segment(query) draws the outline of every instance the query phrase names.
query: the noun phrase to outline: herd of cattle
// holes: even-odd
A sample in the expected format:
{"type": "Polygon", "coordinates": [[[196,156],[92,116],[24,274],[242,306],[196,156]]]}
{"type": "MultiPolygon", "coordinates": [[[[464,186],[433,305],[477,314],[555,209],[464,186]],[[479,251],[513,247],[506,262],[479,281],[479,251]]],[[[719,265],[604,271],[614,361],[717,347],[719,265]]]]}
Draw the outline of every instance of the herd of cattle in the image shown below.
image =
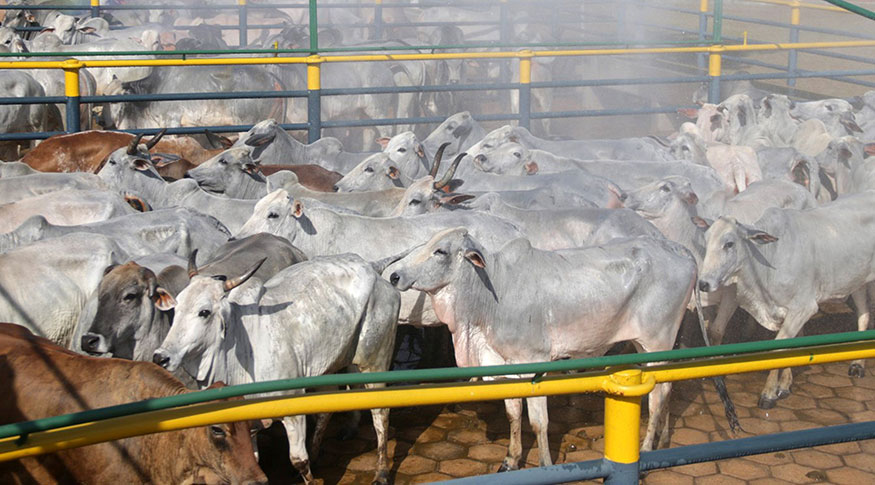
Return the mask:
{"type": "MultiPolygon", "coordinates": [[[[781,95],[734,94],[718,105],[704,105],[670,137],[550,141],[509,125],[488,132],[466,111],[451,116],[422,141],[409,131],[381,141],[385,150],[371,154],[347,153],[332,139],[302,145],[272,120],[262,121],[234,141],[214,136],[228,148],[204,149],[190,139],[91,131],[49,138],[18,161],[0,163],[0,320],[22,325],[45,340],[13,326],[3,327],[5,388],[15,398],[2,419],[11,422],[179,392],[183,386],[152,361],[198,388],[348,371],[385,371],[392,365],[397,325],[448,326],[460,367],[533,362],[601,355],[618,342],[631,341],[640,352],[672,349],[686,311],[697,311],[707,342],[720,343],[731,316],[739,306],[780,338],[793,338],[826,300],[852,298],[860,331],[870,326],[868,283],[875,281],[875,158],[868,158],[875,121],[875,92],[868,92],[859,111],[840,98],[796,103],[781,95]],[[47,388],[76,390],[76,396],[46,400],[47,388]],[[114,360],[79,356],[59,347],[81,352],[114,360]],[[106,373],[96,390],[91,376],[106,373]]],[[[183,444],[169,454],[133,463],[149,438],[131,438],[123,448],[110,445],[22,460],[9,470],[37,476],[60,467],[80,480],[95,473],[80,463],[98,460],[110,469],[163,482],[159,473],[211,473],[230,481],[261,480],[249,443],[236,427],[213,426],[205,437],[199,429],[178,432],[183,444]]],[[[304,416],[283,417],[293,465],[310,481],[309,456],[316,454],[327,419],[320,418],[308,452],[304,416]]],[[[645,450],[666,443],[670,384],[660,384],[650,397],[645,450]]],[[[542,463],[549,464],[546,397],[526,400],[542,463]]],[[[377,439],[377,482],[388,481],[388,409],[372,410],[377,439]]],[[[522,400],[506,400],[512,438],[502,469],[519,467],[522,400]]],[[[759,401],[764,409],[789,394],[793,373],[772,371],[759,401]]],[[[848,374],[863,376],[863,362],[853,362],[848,374]]],[[[726,398],[727,418],[736,425],[730,401],[726,398]]]]}

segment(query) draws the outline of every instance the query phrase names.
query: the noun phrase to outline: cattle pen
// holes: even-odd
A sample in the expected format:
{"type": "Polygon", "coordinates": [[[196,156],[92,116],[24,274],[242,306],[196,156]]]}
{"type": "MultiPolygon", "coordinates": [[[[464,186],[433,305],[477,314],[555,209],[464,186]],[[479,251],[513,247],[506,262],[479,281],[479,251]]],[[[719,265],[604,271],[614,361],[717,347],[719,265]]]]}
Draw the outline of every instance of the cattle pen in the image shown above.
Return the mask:
{"type": "MultiPolygon", "coordinates": [[[[644,133],[666,133],[683,112],[700,106],[677,86],[690,91],[700,86],[700,101],[718,104],[732,83],[747,82],[804,99],[846,88],[846,100],[875,86],[875,33],[803,24],[823,13],[875,20],[875,13],[844,1],[756,0],[757,6],[773,8],[768,19],[731,11],[732,0],[654,2],[646,0],[586,0],[596,10],[584,21],[563,18],[560,7],[576,0],[556,0],[544,28],[582,33],[588,28],[601,29],[602,38],[566,42],[514,41],[513,7],[538,0],[459,0],[452,6],[488,6],[490,15],[458,24],[479,29],[496,40],[457,44],[344,47],[322,46],[323,26],[362,31],[373,40],[387,40],[395,28],[443,25],[441,21],[398,22],[386,17],[391,9],[410,6],[401,0],[372,0],[367,3],[268,3],[240,0],[230,4],[186,6],[226,12],[237,22],[219,28],[235,36],[238,44],[231,49],[151,50],[112,52],[126,59],[109,59],[106,52],[27,52],[0,52],[0,69],[63,71],[64,95],[0,98],[0,105],[63,105],[66,114],[58,131],[0,132],[0,141],[27,142],[87,130],[85,119],[94,117],[94,107],[136,103],[238,100],[279,100],[283,109],[277,124],[310,143],[343,130],[393,130],[401,125],[423,130],[447,119],[444,113],[399,113],[397,108],[380,117],[335,117],[325,107],[327,99],[363,95],[379,95],[460,93],[487,99],[482,110],[471,109],[473,119],[489,126],[512,123],[533,131],[552,120],[574,120],[583,126],[591,120],[633,119],[644,133]],[[85,94],[80,89],[89,69],[242,67],[297,67],[304,73],[299,84],[276,84],[223,91],[105,94],[85,94]],[[502,74],[497,80],[440,84],[326,87],[328,66],[411,62],[425,65],[449,60],[495,66],[502,74]],[[284,25],[253,23],[254,12],[276,8],[299,10],[305,20],[307,45],[291,48],[252,46],[253,33],[281,29],[284,25]],[[569,61],[593,66],[594,75],[538,80],[536,63],[569,61]],[[370,23],[320,24],[325,11],[364,6],[372,13],[370,23]],[[561,101],[546,106],[537,94],[549,92],[561,101]],[[657,40],[635,35],[644,30],[660,32],[657,40]],[[640,60],[648,65],[643,75],[630,67],[640,60]],[[738,26],[739,35],[723,32],[728,22],[738,26]],[[684,21],[656,23],[665,16],[677,16],[684,21]],[[304,116],[289,117],[293,102],[304,116]],[[763,35],[780,32],[778,40],[763,35]]],[[[0,426],[0,463],[124,438],[231,422],[387,408],[408,408],[544,396],[597,395],[605,406],[595,425],[604,427],[600,456],[494,474],[485,465],[475,473],[451,475],[455,484],[539,484],[600,480],[612,484],[640,483],[646,473],[736,458],[875,439],[875,406],[865,405],[856,422],[803,429],[773,429],[744,438],[729,432],[712,401],[703,403],[704,413],[714,414],[717,424],[706,442],[641,452],[642,402],[658,384],[689,382],[710,378],[875,358],[875,329],[654,352],[524,364],[327,375],[230,386],[0,426]],[[362,390],[364,384],[387,384],[387,388],[362,390]],[[321,389],[292,397],[287,391],[321,389]]],[[[255,125],[247,121],[238,123],[130,127],[120,130],[139,135],[192,135],[245,132],[255,125]]],[[[113,11],[170,10],[166,5],[105,4],[98,0],[83,5],[34,5],[34,10],[88,11],[94,18],[113,11]]],[[[424,0],[423,7],[447,7],[445,0],[424,0]]],[[[829,481],[825,474],[814,474],[810,481],[829,481]]],[[[866,472],[875,477],[874,459],[866,472]]],[[[0,11],[21,7],[2,4],[0,11]]]]}

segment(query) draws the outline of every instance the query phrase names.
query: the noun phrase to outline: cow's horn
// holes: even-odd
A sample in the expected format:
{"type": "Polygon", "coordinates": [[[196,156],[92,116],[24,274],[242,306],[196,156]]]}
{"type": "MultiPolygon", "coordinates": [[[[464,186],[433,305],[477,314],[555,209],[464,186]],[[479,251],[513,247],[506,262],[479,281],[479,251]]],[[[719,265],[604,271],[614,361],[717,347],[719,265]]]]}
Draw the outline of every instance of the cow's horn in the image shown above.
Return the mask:
{"type": "Polygon", "coordinates": [[[142,133],[135,136],[135,138],[131,140],[130,144],[128,145],[126,153],[129,155],[137,155],[137,148],[141,140],[144,135],[142,133]]]}
{"type": "Polygon", "coordinates": [[[450,167],[444,175],[442,179],[434,184],[435,189],[439,190],[444,188],[452,179],[459,164],[463,158],[467,156],[466,152],[458,154],[452,163],[450,167]]]}
{"type": "Polygon", "coordinates": [[[370,263],[373,268],[378,274],[382,274],[387,267],[402,259],[411,253],[415,248],[410,248],[396,255],[390,256],[370,263]]]}
{"type": "Polygon", "coordinates": [[[189,257],[188,264],[188,274],[189,278],[193,278],[194,276],[198,275],[198,269],[196,265],[196,258],[198,250],[194,249],[189,257]]]}
{"type": "Polygon", "coordinates": [[[447,146],[448,146],[452,143],[448,142],[441,145],[436,152],[430,174],[432,178],[436,177],[442,158],[444,152],[447,146]]]}
{"type": "Polygon", "coordinates": [[[229,291],[242,284],[248,280],[261,266],[265,262],[267,258],[265,257],[259,261],[251,268],[247,272],[240,276],[234,278],[228,279],[224,282],[224,287],[225,291],[229,291]]]}
{"type": "Polygon", "coordinates": [[[147,150],[151,150],[160,140],[163,137],[167,130],[167,128],[164,128],[161,130],[146,143],[147,150]]]}

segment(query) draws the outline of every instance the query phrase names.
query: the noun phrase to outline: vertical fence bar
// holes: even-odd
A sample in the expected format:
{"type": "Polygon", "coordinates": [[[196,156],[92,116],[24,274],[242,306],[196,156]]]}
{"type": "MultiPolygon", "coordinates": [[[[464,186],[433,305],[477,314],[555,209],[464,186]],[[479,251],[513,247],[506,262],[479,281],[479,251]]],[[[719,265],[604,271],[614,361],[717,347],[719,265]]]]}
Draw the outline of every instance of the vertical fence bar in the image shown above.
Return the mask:
{"type": "Polygon", "coordinates": [[[318,140],[321,136],[321,64],[323,60],[319,55],[312,55],[307,58],[307,78],[308,100],[308,143],[312,143],[318,140]]]}
{"type": "Polygon", "coordinates": [[[100,0],[90,0],[90,4],[91,16],[92,18],[96,18],[100,16],[100,0]]]}
{"type": "Polygon", "coordinates": [[[723,46],[713,46],[710,50],[709,59],[708,74],[710,77],[710,82],[708,96],[708,102],[714,104],[721,102],[720,95],[720,85],[722,66],[722,58],[723,46]]]}
{"type": "Polygon", "coordinates": [[[238,0],[238,13],[239,35],[239,47],[245,47],[248,45],[248,17],[247,0],[238,0]]]}
{"type": "Polygon", "coordinates": [[[318,54],[318,29],[317,6],[317,0],[309,0],[309,33],[310,55],[313,56],[318,54]]]}
{"type": "Polygon", "coordinates": [[[722,34],[723,12],[723,0],[715,0],[714,2],[712,26],[712,43],[722,43],[722,34]]]}
{"type": "Polygon", "coordinates": [[[533,52],[529,50],[521,51],[522,56],[519,61],[519,126],[530,129],[531,106],[531,76],[533,52]]]}
{"type": "MultiPolygon", "coordinates": [[[[794,0],[791,6],[791,15],[790,22],[791,26],[789,32],[789,40],[791,43],[795,43],[799,42],[799,29],[801,14],[800,4],[798,1],[794,0]]],[[[787,85],[791,87],[796,87],[797,63],[797,52],[794,48],[788,51],[788,66],[787,71],[789,76],[787,80],[787,85]]]]}
{"type": "MultiPolygon", "coordinates": [[[[708,0],[700,0],[699,15],[699,25],[698,38],[701,42],[707,40],[708,22],[708,0]]],[[[704,70],[706,66],[705,56],[704,52],[697,55],[697,64],[700,70],[704,70]]]]}
{"type": "Polygon", "coordinates": [[[643,382],[641,369],[629,369],[615,373],[610,376],[610,381],[605,383],[605,461],[610,465],[611,471],[604,481],[605,485],[626,485],[637,484],[639,479],[640,431],[641,404],[642,396],[652,390],[654,383],[652,379],[647,382],[643,382]]]}
{"type": "MultiPolygon", "coordinates": [[[[503,46],[510,42],[512,36],[510,30],[512,27],[509,20],[509,9],[507,0],[500,0],[499,7],[499,32],[500,42],[503,46]]],[[[510,65],[510,60],[499,60],[500,64],[500,74],[501,82],[511,82],[510,65]]]]}
{"type": "Polygon", "coordinates": [[[375,0],[374,11],[374,40],[381,40],[383,36],[383,11],[382,0],[375,0]]]}
{"type": "Polygon", "coordinates": [[[79,78],[79,71],[83,66],[82,62],[76,59],[68,59],[63,64],[65,84],[66,108],[66,130],[69,134],[81,131],[80,122],[80,101],[79,78]]]}

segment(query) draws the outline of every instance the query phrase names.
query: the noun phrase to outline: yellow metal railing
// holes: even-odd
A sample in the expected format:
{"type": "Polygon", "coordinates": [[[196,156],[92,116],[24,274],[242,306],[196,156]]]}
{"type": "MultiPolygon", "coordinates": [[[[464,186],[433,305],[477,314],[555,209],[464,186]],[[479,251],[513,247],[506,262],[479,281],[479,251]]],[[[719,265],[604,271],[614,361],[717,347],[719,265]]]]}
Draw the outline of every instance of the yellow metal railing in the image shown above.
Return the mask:
{"type": "Polygon", "coordinates": [[[618,463],[632,463],[638,460],[641,399],[658,383],[843,361],[875,357],[875,344],[870,341],[848,343],[686,362],[641,368],[614,369],[569,376],[552,376],[537,380],[522,379],[399,388],[272,397],[234,401],[213,402],[110,419],[30,434],[22,444],[16,436],[0,440],[0,462],[122,438],[220,423],[305,414],[466,402],[593,392],[606,392],[605,458],[618,463]]]}

